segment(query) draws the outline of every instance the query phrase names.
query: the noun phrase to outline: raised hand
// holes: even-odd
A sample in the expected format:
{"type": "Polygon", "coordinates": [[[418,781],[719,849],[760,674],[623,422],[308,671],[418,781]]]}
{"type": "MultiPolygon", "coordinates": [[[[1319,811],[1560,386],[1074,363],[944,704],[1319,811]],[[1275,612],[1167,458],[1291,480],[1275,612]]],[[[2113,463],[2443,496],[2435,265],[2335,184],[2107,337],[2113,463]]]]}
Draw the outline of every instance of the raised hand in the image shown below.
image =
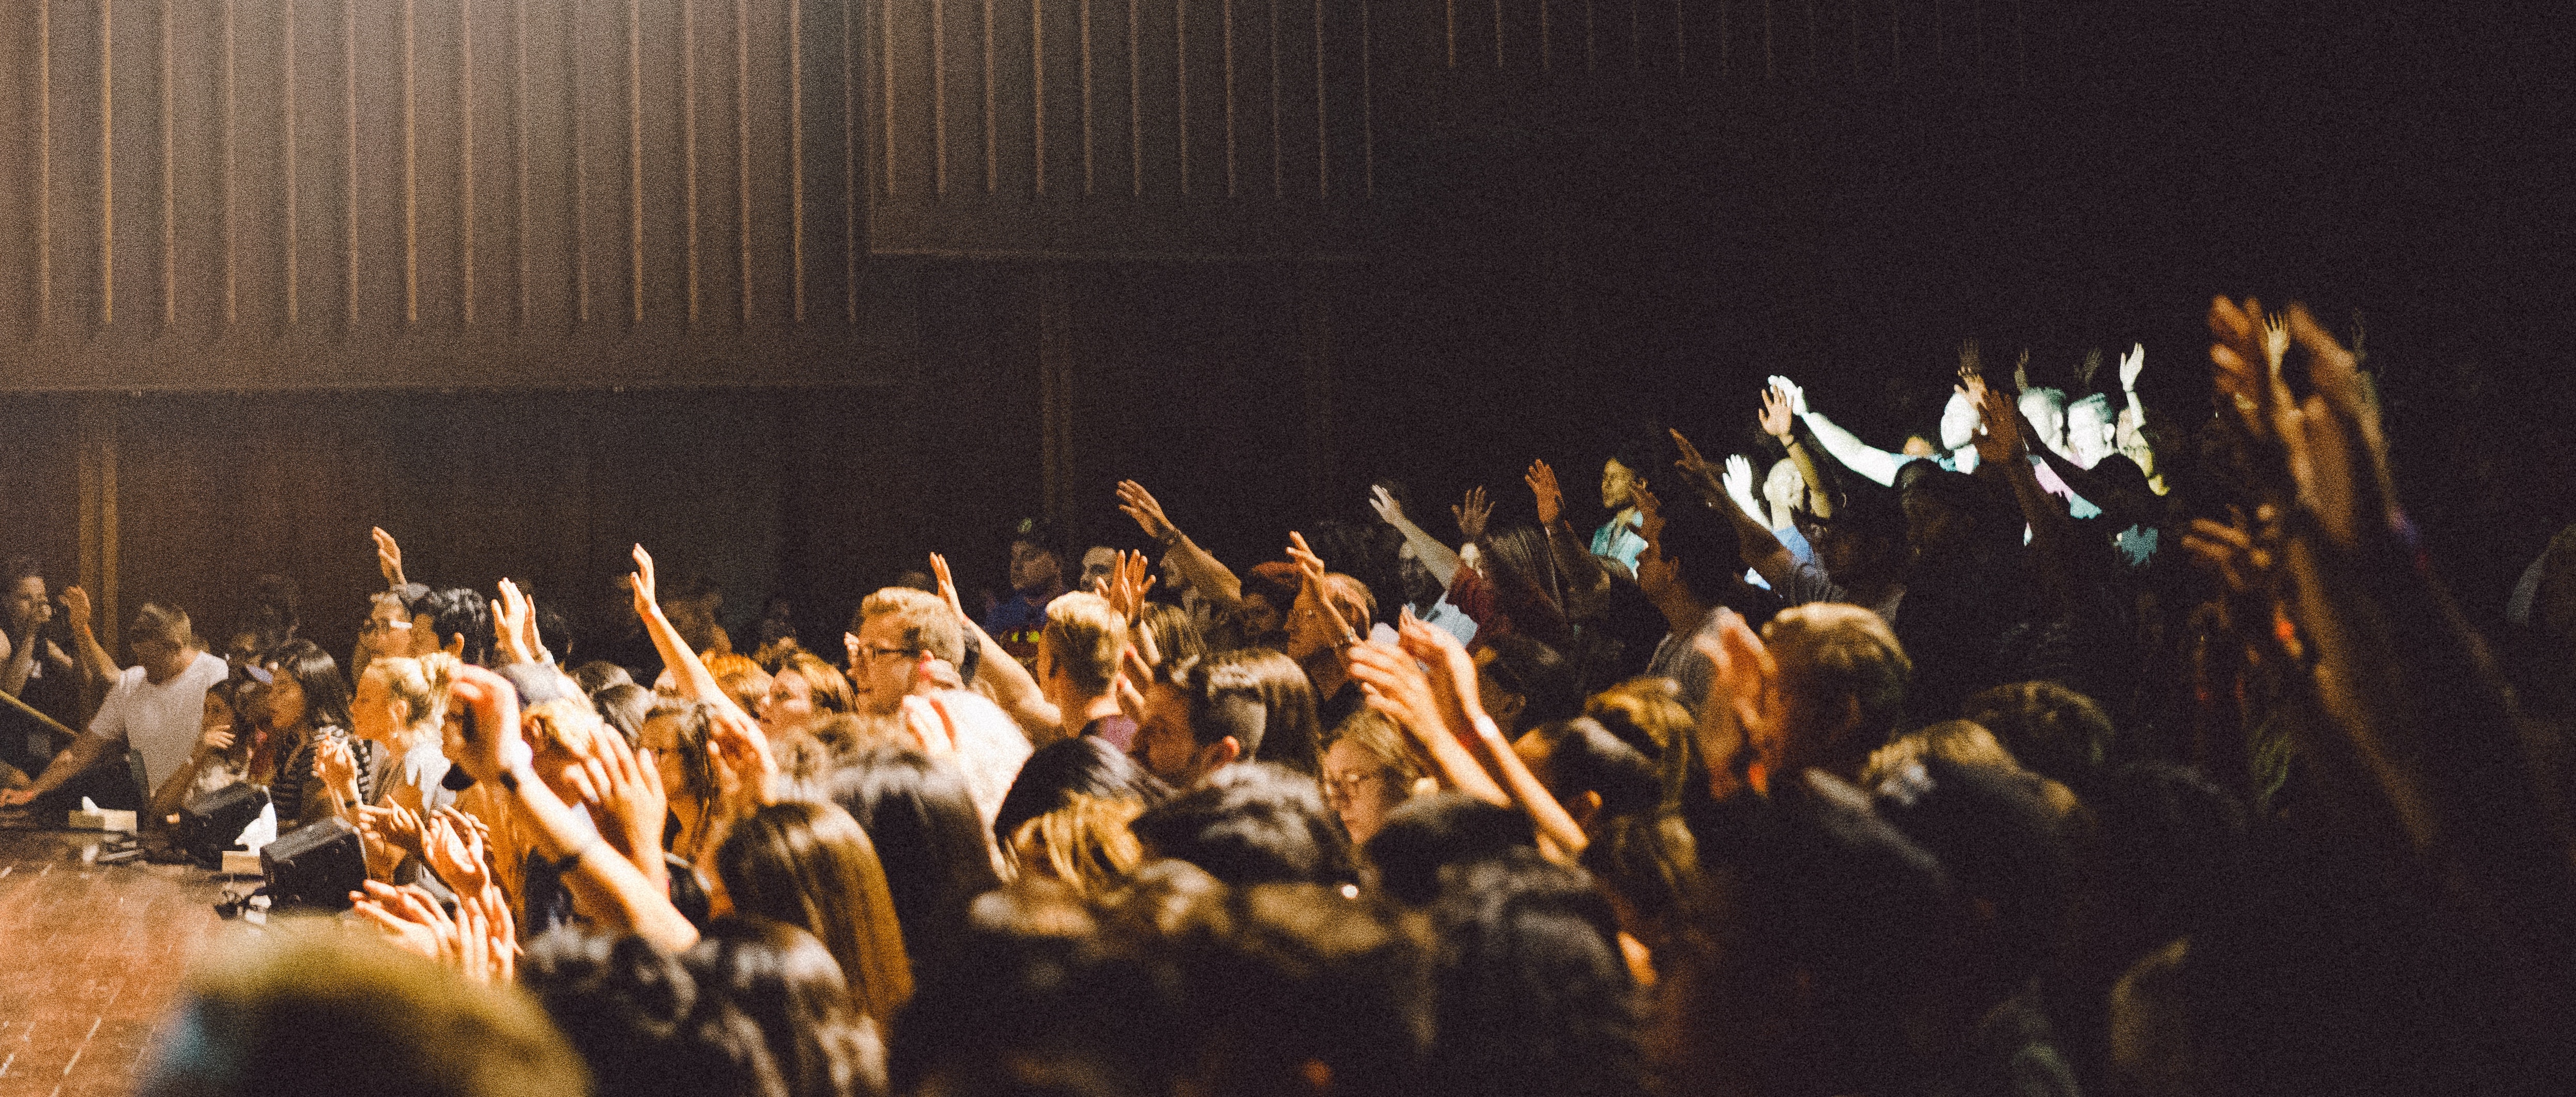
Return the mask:
{"type": "Polygon", "coordinates": [[[1961,340],[1958,350],[1959,370],[1961,374],[1982,373],[1981,353],[1978,340],[1971,338],[1961,340]]]}
{"type": "Polygon", "coordinates": [[[1809,413],[1809,408],[1801,387],[1783,375],[1772,375],[1767,380],[1768,388],[1783,393],[1793,414],[1804,415],[1809,413]]]}
{"type": "Polygon", "coordinates": [[[404,586],[406,581],[403,566],[401,549],[393,536],[379,527],[371,527],[371,536],[375,546],[380,572],[387,583],[389,589],[404,586]]]}
{"type": "Polygon", "coordinates": [[[1563,495],[1557,479],[1550,466],[1542,460],[1534,460],[1525,474],[1525,482],[1532,491],[1540,523],[1544,527],[1552,527],[1563,518],[1563,495]]]}
{"type": "Polygon", "coordinates": [[[1351,648],[1349,675],[1361,684],[1366,703],[1418,738],[1449,733],[1443,715],[1428,679],[1412,657],[1395,646],[1377,641],[1368,641],[1351,648]]]}
{"type": "Polygon", "coordinates": [[[2013,374],[2013,387],[2016,392],[2025,391],[2030,387],[2027,377],[2027,367],[2030,356],[2029,350],[2025,348],[2020,351],[2013,374]]]}
{"type": "Polygon", "coordinates": [[[521,735],[519,708],[515,689],[507,680],[484,668],[465,664],[457,666],[450,688],[450,713],[443,750],[447,758],[479,781],[492,781],[506,770],[527,766],[533,754],[521,735]]]}
{"type": "Polygon", "coordinates": [[[1338,647],[1346,649],[1362,639],[1342,614],[1331,598],[1327,597],[1327,572],[1325,562],[1311,550],[1301,533],[1291,530],[1291,544],[1288,548],[1289,557],[1298,567],[1307,596],[1332,625],[1339,640],[1338,647]]]}
{"type": "Polygon", "coordinates": [[[1386,524],[1400,528],[1407,520],[1401,505],[1383,485],[1373,485],[1368,503],[1373,512],[1386,524]]]}
{"type": "Polygon", "coordinates": [[[594,796],[589,802],[604,839],[650,880],[667,884],[661,845],[668,813],[668,798],[651,751],[629,749],[621,735],[597,735],[592,755],[583,762],[594,796]]]}
{"type": "Polygon", "coordinates": [[[1639,515],[1638,531],[1643,539],[1656,546],[1660,553],[1660,535],[1664,525],[1660,510],[1660,499],[1641,481],[1634,489],[1633,495],[1639,515]]]}
{"type": "Polygon", "coordinates": [[[197,749],[202,754],[209,754],[228,750],[232,748],[236,739],[231,723],[227,723],[203,730],[197,749]]]}
{"type": "Polygon", "coordinates": [[[1681,456],[1676,460],[1676,466],[1692,479],[1707,483],[1715,473],[1715,469],[1690,440],[1677,429],[1670,429],[1669,433],[1674,440],[1681,456]]]}
{"type": "Polygon", "coordinates": [[[1775,384],[1764,388],[1761,394],[1762,408],[1760,415],[1760,424],[1763,430],[1772,437],[1785,441],[1793,434],[1795,421],[1795,413],[1791,397],[1779,385],[1775,384]]]}
{"type": "Polygon", "coordinates": [[[722,709],[711,718],[708,741],[711,759],[722,774],[730,774],[741,796],[753,807],[769,804],[772,787],[779,770],[765,735],[754,720],[734,709],[722,709]]]}
{"type": "Polygon", "coordinates": [[[2024,458],[2026,450],[2017,404],[2009,394],[1971,382],[1967,391],[1979,409],[1984,430],[1974,439],[1981,460],[2002,461],[2024,458]]]}
{"type": "Polygon", "coordinates": [[[1112,577],[1104,593],[1114,609],[1132,623],[1145,605],[1146,598],[1156,581],[1150,573],[1150,562],[1142,552],[1121,551],[1114,569],[1112,577]]]}
{"type": "Polygon", "coordinates": [[[1475,661],[1453,634],[1407,615],[1400,621],[1399,645],[1404,654],[1420,661],[1442,719],[1451,731],[1463,737],[1474,736],[1474,720],[1484,715],[1480,702],[1475,661]]]}
{"type": "Polygon", "coordinates": [[[656,581],[653,559],[639,542],[634,547],[631,555],[636,567],[630,578],[635,611],[639,617],[648,618],[659,611],[656,593],[656,581]]]}
{"type": "Polygon", "coordinates": [[[1726,493],[1750,514],[1760,515],[1753,492],[1753,475],[1750,461],[1745,455],[1733,454],[1727,458],[1725,469],[1721,479],[1726,493]]]}
{"type": "Polygon", "coordinates": [[[1119,482],[1116,491],[1120,510],[1137,523],[1146,535],[1160,544],[1178,533],[1177,529],[1168,519],[1157,501],[1140,483],[1130,480],[1119,482]]]}
{"type": "MultiPolygon", "coordinates": [[[[933,577],[940,596],[961,621],[971,620],[963,604],[949,566],[943,555],[931,552],[929,559],[933,577]]],[[[852,665],[856,665],[856,650],[858,641],[855,636],[847,636],[846,640],[852,651],[852,665]]]]}
{"type": "Polygon", "coordinates": [[[2133,343],[2132,349],[2121,357],[2118,368],[2121,386],[2124,391],[2134,391],[2137,380],[2142,373],[2145,365],[2145,352],[2142,343],[2133,343]]]}
{"type": "Polygon", "coordinates": [[[2079,389],[2090,389],[2102,363],[2103,354],[2100,348],[2096,347],[2090,349],[2076,368],[2075,379],[2079,389]]]}
{"type": "Polygon", "coordinates": [[[71,586],[64,588],[58,597],[68,620],[74,627],[88,627],[92,622],[92,605],[86,592],[80,586],[71,586]]]}
{"type": "Polygon", "coordinates": [[[1490,517],[1492,507],[1484,487],[1479,486],[1469,489],[1460,504],[1452,506],[1453,518],[1460,530],[1463,539],[1470,542],[1480,539],[1485,531],[1490,517]]]}
{"type": "Polygon", "coordinates": [[[498,597],[493,606],[493,620],[497,650],[507,655],[511,662],[535,662],[534,652],[525,646],[525,638],[534,632],[532,605],[513,581],[503,577],[497,585],[498,597]]]}

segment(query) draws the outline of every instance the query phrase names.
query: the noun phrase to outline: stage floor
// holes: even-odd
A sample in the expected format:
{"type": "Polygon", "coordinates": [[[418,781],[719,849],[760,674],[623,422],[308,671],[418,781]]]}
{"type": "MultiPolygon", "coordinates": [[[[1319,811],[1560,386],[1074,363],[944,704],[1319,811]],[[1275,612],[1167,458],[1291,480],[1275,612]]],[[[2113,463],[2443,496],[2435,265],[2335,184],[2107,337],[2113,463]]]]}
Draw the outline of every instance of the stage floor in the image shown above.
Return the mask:
{"type": "MultiPolygon", "coordinates": [[[[140,1058],[195,955],[225,926],[213,909],[228,881],[191,866],[132,864],[99,866],[84,859],[101,838],[96,832],[0,830],[0,1097],[122,1097],[131,1090],[140,1058]]],[[[238,890],[248,890],[256,880],[229,881],[238,890]]]]}

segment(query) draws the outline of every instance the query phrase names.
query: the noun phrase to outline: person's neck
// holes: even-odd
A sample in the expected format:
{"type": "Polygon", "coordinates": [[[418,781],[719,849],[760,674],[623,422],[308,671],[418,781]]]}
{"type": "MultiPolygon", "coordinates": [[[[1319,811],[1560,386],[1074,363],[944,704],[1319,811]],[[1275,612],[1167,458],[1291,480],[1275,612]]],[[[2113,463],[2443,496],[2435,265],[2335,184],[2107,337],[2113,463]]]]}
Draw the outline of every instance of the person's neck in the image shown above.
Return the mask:
{"type": "Polygon", "coordinates": [[[154,669],[148,666],[145,670],[147,684],[162,685],[180,676],[193,664],[200,653],[199,649],[187,649],[180,653],[179,657],[162,669],[163,673],[154,674],[154,669]]]}
{"type": "Polygon", "coordinates": [[[1688,637],[1697,631],[1712,611],[1712,607],[1683,590],[1674,590],[1654,599],[1654,605],[1664,616],[1671,634],[1678,637],[1688,637]]]}
{"type": "Polygon", "coordinates": [[[1123,715],[1113,694],[1106,693],[1094,694],[1078,694],[1069,698],[1070,704],[1059,705],[1060,711],[1067,715],[1073,732],[1078,733],[1100,719],[1123,715]]]}

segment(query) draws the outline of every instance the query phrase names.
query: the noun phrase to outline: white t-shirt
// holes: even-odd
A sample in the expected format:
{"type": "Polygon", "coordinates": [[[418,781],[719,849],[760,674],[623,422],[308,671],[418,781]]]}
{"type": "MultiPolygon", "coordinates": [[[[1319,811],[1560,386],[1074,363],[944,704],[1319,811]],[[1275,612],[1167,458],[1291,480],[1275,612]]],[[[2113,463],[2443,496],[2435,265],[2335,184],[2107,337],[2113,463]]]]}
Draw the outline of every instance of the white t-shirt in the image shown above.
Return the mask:
{"type": "Polygon", "coordinates": [[[205,692],[228,677],[229,668],[224,659],[202,651],[182,673],[159,685],[148,682],[143,666],[126,667],[113,684],[88,728],[91,734],[127,745],[143,754],[148,792],[185,763],[202,731],[205,692]]]}

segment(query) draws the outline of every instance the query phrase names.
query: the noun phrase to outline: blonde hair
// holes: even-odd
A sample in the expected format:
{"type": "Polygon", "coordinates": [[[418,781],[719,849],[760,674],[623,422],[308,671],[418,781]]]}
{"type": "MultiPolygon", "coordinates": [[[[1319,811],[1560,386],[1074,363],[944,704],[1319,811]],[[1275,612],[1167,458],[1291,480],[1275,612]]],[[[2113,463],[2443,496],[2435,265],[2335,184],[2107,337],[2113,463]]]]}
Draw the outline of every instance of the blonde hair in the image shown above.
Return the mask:
{"type": "Polygon", "coordinates": [[[1696,718],[1680,698],[1680,687],[1672,679],[1656,676],[1639,676],[1605,689],[1586,700],[1584,714],[1600,721],[1617,736],[1655,757],[1672,750],[1676,742],[1695,734],[1696,718]],[[1636,743],[1623,733],[1631,729],[1646,740],[1645,744],[1636,743]]]}
{"type": "Polygon", "coordinates": [[[1424,768],[1414,756],[1408,740],[1391,719],[1371,708],[1361,707],[1337,726],[1324,744],[1322,753],[1328,753],[1333,745],[1347,740],[1371,756],[1389,776],[1395,787],[1409,794],[1417,780],[1424,775],[1424,768]]]}
{"type": "Polygon", "coordinates": [[[861,622],[883,616],[892,617],[902,628],[902,646],[909,651],[924,651],[952,664],[960,663],[964,656],[964,635],[955,612],[937,595],[906,587],[886,587],[873,592],[863,600],[859,613],[861,622]]]}
{"type": "Polygon", "coordinates": [[[1780,661],[1782,691],[1812,704],[1837,703],[1846,696],[1858,704],[1861,733],[1883,735],[1901,722],[1912,665],[1891,628],[1875,613],[1862,607],[1835,603],[1813,603],[1782,610],[1763,630],[1762,641],[1780,661]]]}
{"type": "Polygon", "coordinates": [[[1006,847],[1011,861],[1024,876],[1052,877],[1085,897],[1099,896],[1125,881],[1143,860],[1143,846],[1128,827],[1145,809],[1141,801],[1125,797],[1101,797],[1074,792],[1063,806],[1024,821],[1012,834],[1006,847]]]}
{"type": "Polygon", "coordinates": [[[1041,634],[1041,645],[1081,689],[1095,691],[1106,690],[1118,671],[1121,653],[1127,643],[1127,619],[1099,595],[1079,591],[1061,595],[1046,606],[1046,621],[1041,634]]]}
{"type": "Polygon", "coordinates": [[[172,1025],[161,1037],[135,1092],[150,1097],[246,1095],[255,1093],[365,1091],[388,1077],[402,1079],[406,1090],[472,1097],[512,1097],[527,1093],[582,1093],[591,1087],[584,1064],[536,1002],[512,986],[474,986],[427,959],[399,951],[377,936],[319,922],[275,926],[265,934],[239,934],[195,965],[172,1025]],[[316,1048],[365,1047],[365,1056],[313,1055],[316,1048]]]}
{"type": "Polygon", "coordinates": [[[418,657],[382,656],[372,659],[360,676],[361,682],[370,677],[379,678],[394,698],[406,705],[410,717],[400,736],[404,741],[397,746],[407,749],[439,738],[447,706],[448,692],[458,660],[442,651],[418,657]]]}

